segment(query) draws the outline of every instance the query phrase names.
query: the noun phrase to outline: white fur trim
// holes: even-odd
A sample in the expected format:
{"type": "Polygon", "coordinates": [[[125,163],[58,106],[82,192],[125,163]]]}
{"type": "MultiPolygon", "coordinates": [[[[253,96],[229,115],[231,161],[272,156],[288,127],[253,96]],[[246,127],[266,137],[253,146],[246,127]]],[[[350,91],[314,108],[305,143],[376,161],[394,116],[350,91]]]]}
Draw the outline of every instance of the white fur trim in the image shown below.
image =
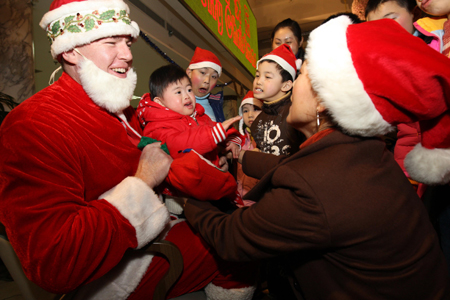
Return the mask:
{"type": "Polygon", "coordinates": [[[117,265],[106,274],[100,278],[78,289],[73,299],[78,300],[108,300],[112,299],[119,300],[127,299],[132,292],[136,289],[146,272],[154,256],[143,252],[133,251],[127,251],[118,265],[117,265]]]}
{"type": "Polygon", "coordinates": [[[346,16],[342,16],[331,20],[311,32],[308,42],[306,53],[307,68],[313,89],[317,92],[319,97],[334,119],[347,133],[362,136],[373,136],[387,133],[395,129],[395,128],[385,121],[374,105],[368,94],[367,94],[354,66],[350,52],[348,48],[346,35],[347,27],[353,22],[346,16]]]}
{"type": "Polygon", "coordinates": [[[213,283],[209,283],[205,288],[205,292],[208,300],[251,300],[253,296],[254,292],[256,288],[254,286],[250,286],[245,288],[230,289],[226,289],[215,285],[213,283]]]}
{"type": "Polygon", "coordinates": [[[450,183],[450,149],[428,149],[419,144],[417,144],[412,151],[408,153],[404,161],[404,165],[409,174],[410,177],[419,182],[431,185],[440,185],[450,183]]]}
{"type": "Polygon", "coordinates": [[[289,72],[293,79],[293,82],[296,78],[297,70],[285,60],[279,56],[277,55],[269,54],[260,59],[257,63],[257,69],[260,63],[266,60],[270,60],[274,61],[280,65],[283,69],[289,72]]]}
{"type": "Polygon", "coordinates": [[[136,177],[127,177],[120,183],[99,197],[105,199],[118,209],[121,214],[129,221],[136,231],[136,236],[138,244],[137,248],[139,249],[157,237],[162,231],[169,221],[169,214],[166,207],[152,189],[140,179],[136,177]]]}
{"type": "Polygon", "coordinates": [[[82,86],[91,99],[98,105],[103,108],[112,113],[116,113],[120,112],[129,106],[137,81],[137,75],[133,68],[127,71],[127,78],[119,78],[100,69],[90,60],[85,58],[80,64],[79,73],[82,86]]]}
{"type": "MultiPolygon", "coordinates": [[[[139,26],[132,20],[130,25],[120,21],[121,22],[104,23],[96,29],[84,32],[74,33],[67,31],[55,38],[51,46],[51,53],[53,58],[56,59],[58,55],[74,48],[94,41],[102,38],[120,35],[129,35],[135,38],[140,34],[139,26]]],[[[64,21],[65,17],[76,15],[78,12],[82,15],[90,14],[95,10],[99,10],[99,12],[103,12],[109,9],[124,10],[129,14],[129,8],[123,1],[119,0],[103,1],[89,0],[87,1],[73,2],[62,6],[45,14],[39,25],[45,30],[52,23],[56,21],[64,21]]]]}
{"type": "Polygon", "coordinates": [[[204,62],[194,63],[189,65],[188,68],[192,70],[195,69],[205,68],[208,67],[213,69],[217,72],[219,77],[221,76],[222,71],[222,67],[219,65],[213,62],[207,61],[202,61],[204,62]]]}

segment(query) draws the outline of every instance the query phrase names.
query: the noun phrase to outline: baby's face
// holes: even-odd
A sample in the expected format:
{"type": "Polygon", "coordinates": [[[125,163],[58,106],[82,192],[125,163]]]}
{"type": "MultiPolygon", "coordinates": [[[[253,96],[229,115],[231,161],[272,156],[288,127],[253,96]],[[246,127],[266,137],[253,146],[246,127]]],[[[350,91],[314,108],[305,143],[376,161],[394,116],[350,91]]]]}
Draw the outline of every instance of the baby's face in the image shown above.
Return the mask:
{"type": "Polygon", "coordinates": [[[247,103],[249,104],[244,104],[242,108],[242,112],[244,123],[247,127],[251,127],[252,124],[256,118],[261,112],[261,109],[258,107],[252,104],[251,104],[247,103]]]}
{"type": "Polygon", "coordinates": [[[204,67],[206,68],[194,69],[192,70],[188,69],[187,73],[192,83],[192,88],[195,96],[199,97],[203,97],[210,93],[215,86],[219,77],[217,71],[208,67],[204,67]]]}
{"type": "Polygon", "coordinates": [[[154,101],[159,104],[173,111],[183,115],[189,116],[193,114],[195,110],[196,101],[192,89],[191,84],[188,78],[184,76],[184,78],[177,82],[169,84],[163,93],[163,97],[155,97],[154,101]]]}
{"type": "Polygon", "coordinates": [[[449,16],[450,14],[450,0],[416,0],[418,7],[423,11],[431,15],[436,16],[449,16]]]}

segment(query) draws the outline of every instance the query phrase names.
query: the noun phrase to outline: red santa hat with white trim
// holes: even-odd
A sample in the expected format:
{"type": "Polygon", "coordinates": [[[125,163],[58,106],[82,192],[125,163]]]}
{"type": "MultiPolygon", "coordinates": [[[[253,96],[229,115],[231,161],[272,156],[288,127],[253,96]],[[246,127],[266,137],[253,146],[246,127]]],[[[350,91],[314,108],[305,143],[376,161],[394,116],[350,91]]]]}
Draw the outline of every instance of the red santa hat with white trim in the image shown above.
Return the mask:
{"type": "Polygon", "coordinates": [[[257,68],[262,61],[268,60],[272,60],[278,64],[292,76],[293,80],[297,79],[296,78],[297,72],[300,68],[302,60],[296,58],[294,53],[292,51],[291,47],[285,44],[281,45],[262,57],[257,63],[257,68]]]}
{"type": "MultiPolygon", "coordinates": [[[[241,102],[239,110],[239,115],[242,116],[243,116],[243,106],[246,104],[251,104],[260,108],[261,109],[263,105],[262,101],[258,99],[254,98],[254,95],[252,90],[249,90],[241,102]]],[[[239,131],[241,135],[244,135],[244,123],[243,118],[242,118],[239,123],[239,131]]]]}
{"type": "Polygon", "coordinates": [[[428,184],[447,184],[450,179],[450,60],[426,45],[423,41],[407,32],[395,21],[386,19],[358,24],[353,24],[347,16],[341,16],[327,22],[311,32],[306,51],[307,69],[312,86],[336,123],[349,135],[370,136],[382,135],[395,129],[396,124],[419,121],[421,131],[421,142],[406,156],[405,167],[412,179],[428,184]]]}
{"type": "Polygon", "coordinates": [[[219,60],[215,54],[210,51],[196,47],[194,54],[192,58],[188,67],[190,70],[204,68],[208,67],[214,69],[218,74],[220,78],[222,71],[222,66],[219,60]]]}
{"type": "Polygon", "coordinates": [[[56,61],[58,55],[82,45],[88,44],[98,39],[108,37],[120,35],[129,35],[136,39],[140,32],[139,27],[135,22],[130,20],[129,13],[129,6],[122,0],[54,0],[51,5],[49,11],[43,17],[39,25],[47,32],[47,36],[51,43],[51,54],[56,61]]]}

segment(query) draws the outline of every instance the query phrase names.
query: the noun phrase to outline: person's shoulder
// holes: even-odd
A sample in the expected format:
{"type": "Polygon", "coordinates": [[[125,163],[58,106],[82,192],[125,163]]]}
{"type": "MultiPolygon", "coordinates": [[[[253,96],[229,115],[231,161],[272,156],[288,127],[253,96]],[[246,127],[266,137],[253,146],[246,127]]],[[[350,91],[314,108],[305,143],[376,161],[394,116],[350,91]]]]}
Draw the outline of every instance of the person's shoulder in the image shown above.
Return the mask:
{"type": "Polygon", "coordinates": [[[423,17],[425,18],[418,19],[415,23],[428,32],[434,32],[438,30],[443,30],[444,22],[448,19],[445,17],[423,17]]]}

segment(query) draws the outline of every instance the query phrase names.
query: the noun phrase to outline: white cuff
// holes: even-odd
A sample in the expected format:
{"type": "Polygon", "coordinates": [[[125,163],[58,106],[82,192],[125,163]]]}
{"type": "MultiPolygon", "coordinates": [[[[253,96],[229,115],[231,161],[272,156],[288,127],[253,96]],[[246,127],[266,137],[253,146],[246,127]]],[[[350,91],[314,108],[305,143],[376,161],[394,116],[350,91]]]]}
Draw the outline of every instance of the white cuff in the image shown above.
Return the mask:
{"type": "Polygon", "coordinates": [[[137,248],[139,249],[157,237],[169,221],[169,214],[165,206],[151,188],[139,178],[130,176],[111,189],[100,196],[100,199],[104,199],[111,203],[130,223],[136,229],[136,236],[138,244],[137,248]]]}

